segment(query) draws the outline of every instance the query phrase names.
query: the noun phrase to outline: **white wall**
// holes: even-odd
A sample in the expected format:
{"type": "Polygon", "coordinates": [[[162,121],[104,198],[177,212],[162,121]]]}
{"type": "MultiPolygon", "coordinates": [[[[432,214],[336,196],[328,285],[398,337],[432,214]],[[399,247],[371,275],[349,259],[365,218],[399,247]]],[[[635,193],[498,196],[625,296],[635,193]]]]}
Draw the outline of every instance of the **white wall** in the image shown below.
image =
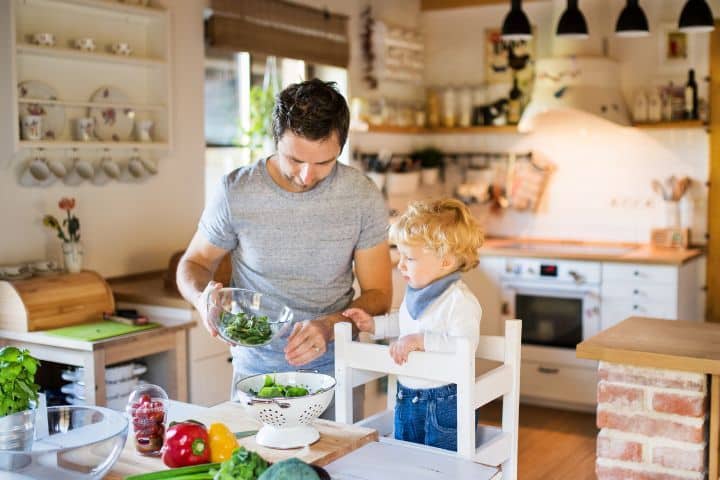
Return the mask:
{"type": "MultiPolygon", "coordinates": [[[[693,227],[693,242],[705,243],[707,195],[704,183],[708,177],[709,148],[707,135],[701,130],[640,131],[593,122],[582,117],[556,118],[530,135],[507,135],[503,134],[405,136],[354,133],[352,139],[355,145],[366,151],[388,148],[398,152],[407,152],[422,146],[433,145],[449,151],[498,150],[534,150],[553,161],[558,168],[548,187],[546,198],[538,213],[505,212],[501,215],[491,215],[481,207],[477,212],[485,219],[487,231],[492,234],[575,239],[647,242],[651,227],[664,226],[664,203],[651,191],[650,180],[675,175],[688,175],[697,181],[683,210],[693,227]]],[[[488,7],[474,7],[421,13],[421,25],[426,47],[426,85],[481,85],[484,80],[484,33],[486,28],[498,27],[507,11],[507,4],[488,7]]],[[[638,87],[664,84],[671,79],[677,84],[685,81],[687,72],[681,68],[674,76],[659,67],[659,41],[656,35],[643,39],[616,39],[610,33],[625,0],[583,0],[579,6],[586,11],[591,37],[583,49],[597,53],[603,49],[601,36],[607,36],[610,56],[621,62],[623,91],[627,99],[631,99],[638,87]]],[[[566,0],[525,3],[524,8],[536,29],[537,54],[540,58],[551,55],[554,49],[565,50],[568,42],[556,42],[554,35],[555,21],[566,0]]],[[[684,0],[647,0],[642,3],[654,34],[659,24],[677,22],[684,0]]],[[[696,35],[693,63],[700,80],[708,73],[708,34],[696,35]]],[[[716,15],[720,15],[720,1],[712,1],[711,5],[716,15]]],[[[706,96],[706,87],[701,81],[701,96],[706,96]]]]}
{"type": "MultiPolygon", "coordinates": [[[[204,141],[203,124],[203,64],[204,54],[202,13],[205,2],[194,0],[160,0],[171,10],[174,102],[174,150],[160,161],[158,175],[141,184],[134,185],[111,183],[101,187],[83,184],[77,187],[68,187],[59,182],[48,188],[29,188],[18,185],[18,173],[24,160],[13,156],[11,136],[6,133],[12,130],[11,89],[15,88],[10,81],[10,29],[0,23],[0,101],[0,131],[4,132],[0,140],[0,264],[4,264],[47,257],[60,259],[60,241],[40,222],[45,213],[61,214],[56,203],[63,195],[77,198],[76,213],[80,220],[82,241],[85,251],[85,267],[109,276],[166,268],[171,253],[185,247],[195,229],[203,204],[204,141]]],[[[10,0],[1,0],[0,5],[0,22],[7,22],[10,0]]]]}

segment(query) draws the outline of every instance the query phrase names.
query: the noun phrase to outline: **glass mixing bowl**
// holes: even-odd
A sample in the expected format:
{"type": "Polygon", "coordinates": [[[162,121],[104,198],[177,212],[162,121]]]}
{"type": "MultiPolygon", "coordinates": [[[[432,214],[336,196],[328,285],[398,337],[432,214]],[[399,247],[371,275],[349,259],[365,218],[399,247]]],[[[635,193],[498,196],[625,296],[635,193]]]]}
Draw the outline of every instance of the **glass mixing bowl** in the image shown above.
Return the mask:
{"type": "Polygon", "coordinates": [[[222,288],[208,297],[208,319],[216,328],[220,337],[229,344],[250,347],[256,347],[266,345],[278,337],[289,331],[294,315],[292,309],[275,297],[250,290],[235,288],[222,288]]]}
{"type": "MultiPolygon", "coordinates": [[[[122,413],[102,407],[72,405],[48,407],[47,436],[34,440],[31,450],[23,451],[0,450],[0,478],[5,480],[48,479],[57,480],[77,480],[100,479],[110,470],[117,460],[124,447],[128,432],[128,420],[122,413]]],[[[42,429],[36,426],[37,434],[43,436],[42,429]]]]}

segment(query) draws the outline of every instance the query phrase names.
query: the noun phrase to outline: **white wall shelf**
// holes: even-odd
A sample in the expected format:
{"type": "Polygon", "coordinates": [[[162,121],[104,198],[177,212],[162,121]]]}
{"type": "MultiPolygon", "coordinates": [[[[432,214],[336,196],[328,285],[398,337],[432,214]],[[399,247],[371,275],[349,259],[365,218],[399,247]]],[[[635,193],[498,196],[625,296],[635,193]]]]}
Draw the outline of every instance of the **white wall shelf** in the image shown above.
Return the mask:
{"type": "Polygon", "coordinates": [[[56,46],[52,47],[39,46],[28,44],[17,44],[17,51],[19,55],[32,55],[42,57],[72,60],[78,61],[107,63],[140,67],[147,67],[158,68],[165,67],[167,62],[161,59],[126,56],[100,52],[86,52],[75,49],[65,48],[56,46]]]}
{"type": "Polygon", "coordinates": [[[142,111],[162,111],[167,109],[166,105],[145,104],[127,103],[88,102],[78,101],[47,100],[34,98],[21,98],[17,101],[21,104],[30,104],[53,105],[66,107],[109,108],[130,109],[142,111]]]}
{"type": "Polygon", "coordinates": [[[159,8],[121,3],[116,0],[22,0],[28,4],[35,4],[39,6],[48,6],[78,11],[103,16],[118,16],[141,21],[163,21],[166,15],[166,11],[159,8]]]}
{"type": "Polygon", "coordinates": [[[108,142],[92,141],[88,142],[76,141],[30,141],[22,140],[20,143],[22,149],[37,149],[56,150],[67,149],[90,150],[101,150],[105,149],[114,150],[125,150],[158,151],[165,151],[169,149],[168,143],[164,142],[108,142]]]}

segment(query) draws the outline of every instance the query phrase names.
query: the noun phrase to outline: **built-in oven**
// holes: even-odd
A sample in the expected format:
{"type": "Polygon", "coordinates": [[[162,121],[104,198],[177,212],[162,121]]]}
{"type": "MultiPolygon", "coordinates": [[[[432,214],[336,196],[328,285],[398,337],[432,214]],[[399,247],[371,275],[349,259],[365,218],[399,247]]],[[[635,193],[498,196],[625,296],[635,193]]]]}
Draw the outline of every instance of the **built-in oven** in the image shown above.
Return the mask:
{"type": "Polygon", "coordinates": [[[600,328],[600,283],[601,267],[599,263],[590,262],[558,261],[528,258],[508,259],[505,271],[501,276],[503,300],[503,318],[518,318],[522,320],[522,343],[528,345],[574,350],[577,344],[599,332],[600,328]]]}

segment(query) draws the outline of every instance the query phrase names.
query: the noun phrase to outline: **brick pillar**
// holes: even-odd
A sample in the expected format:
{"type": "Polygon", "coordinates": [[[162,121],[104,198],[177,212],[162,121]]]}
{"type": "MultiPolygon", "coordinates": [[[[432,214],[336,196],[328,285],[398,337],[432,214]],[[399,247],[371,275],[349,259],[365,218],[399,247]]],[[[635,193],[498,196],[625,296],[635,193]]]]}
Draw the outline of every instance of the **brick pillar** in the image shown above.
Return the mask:
{"type": "Polygon", "coordinates": [[[707,378],[702,374],[647,368],[600,362],[598,391],[597,426],[601,429],[597,442],[596,472],[598,480],[704,480],[707,472],[707,378]]]}

